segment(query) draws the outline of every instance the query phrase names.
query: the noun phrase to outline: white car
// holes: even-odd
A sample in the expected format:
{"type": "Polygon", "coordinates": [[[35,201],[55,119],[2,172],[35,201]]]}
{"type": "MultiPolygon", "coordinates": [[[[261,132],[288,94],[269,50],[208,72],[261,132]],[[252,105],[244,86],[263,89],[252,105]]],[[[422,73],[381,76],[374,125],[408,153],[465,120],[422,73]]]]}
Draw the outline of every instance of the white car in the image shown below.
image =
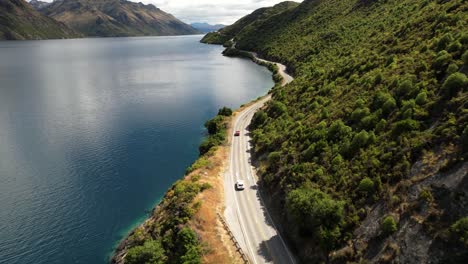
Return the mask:
{"type": "Polygon", "coordinates": [[[236,191],[237,190],[244,190],[245,188],[245,186],[244,181],[240,180],[238,180],[235,184],[236,191]]]}

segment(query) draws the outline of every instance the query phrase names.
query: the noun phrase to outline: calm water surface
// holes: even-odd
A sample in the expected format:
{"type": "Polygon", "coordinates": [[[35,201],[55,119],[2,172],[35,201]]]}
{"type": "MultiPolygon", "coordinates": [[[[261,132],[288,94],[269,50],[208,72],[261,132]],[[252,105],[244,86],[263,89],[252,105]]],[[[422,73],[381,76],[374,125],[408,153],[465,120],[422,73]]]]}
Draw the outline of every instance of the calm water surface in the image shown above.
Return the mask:
{"type": "Polygon", "coordinates": [[[227,58],[220,55],[222,47],[199,44],[200,36],[182,37],[128,38],[13,42],[0,42],[0,263],[105,263],[116,244],[129,230],[144,219],[146,210],[151,209],[171,184],[182,176],[187,166],[196,159],[198,145],[204,135],[203,122],[216,114],[218,108],[225,105],[234,108],[263,94],[272,86],[271,75],[267,70],[246,60],[227,58]]]}

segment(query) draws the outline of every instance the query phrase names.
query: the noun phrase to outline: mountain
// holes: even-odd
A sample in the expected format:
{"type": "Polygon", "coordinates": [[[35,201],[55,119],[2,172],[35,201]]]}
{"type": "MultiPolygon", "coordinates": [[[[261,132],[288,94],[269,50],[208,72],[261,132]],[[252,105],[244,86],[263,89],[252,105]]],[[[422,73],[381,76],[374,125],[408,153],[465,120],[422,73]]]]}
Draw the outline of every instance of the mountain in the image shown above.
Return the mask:
{"type": "Polygon", "coordinates": [[[80,37],[80,35],[63,24],[52,19],[42,15],[32,8],[28,3],[23,0],[0,0],[0,40],[4,39],[11,40],[40,39],[51,39],[80,37]]]}
{"type": "Polygon", "coordinates": [[[226,27],[215,33],[210,33],[205,36],[202,40],[203,43],[219,44],[223,44],[228,41],[235,37],[241,30],[247,27],[255,27],[255,25],[269,18],[282,13],[286,11],[294,8],[300,5],[296,2],[291,1],[287,1],[278,4],[272,7],[261,8],[246,16],[242,18],[234,24],[226,27]]]}
{"type": "Polygon", "coordinates": [[[50,6],[50,3],[37,0],[32,0],[30,1],[29,2],[29,3],[33,8],[37,10],[42,9],[48,6],[49,4],[50,6]]]}
{"type": "Polygon", "coordinates": [[[250,128],[256,163],[259,169],[260,187],[277,226],[303,263],[465,263],[468,259],[468,50],[468,1],[396,0],[305,0],[300,5],[266,17],[262,16],[263,10],[259,10],[217,33],[209,33],[203,41],[209,43],[221,43],[234,38],[237,48],[257,52],[261,57],[286,64],[296,80],[285,87],[275,87],[272,91],[272,99],[265,108],[256,113],[250,128]]]}
{"type": "Polygon", "coordinates": [[[213,25],[206,23],[193,23],[190,25],[199,31],[203,33],[213,32],[225,27],[225,25],[219,24],[213,25]]]}
{"type": "Polygon", "coordinates": [[[150,35],[178,35],[195,34],[199,33],[197,30],[151,4],[147,5],[140,3],[136,3],[124,0],[57,0],[44,8],[40,9],[43,14],[66,24],[70,27],[88,36],[99,37],[149,36],[150,35]]]}

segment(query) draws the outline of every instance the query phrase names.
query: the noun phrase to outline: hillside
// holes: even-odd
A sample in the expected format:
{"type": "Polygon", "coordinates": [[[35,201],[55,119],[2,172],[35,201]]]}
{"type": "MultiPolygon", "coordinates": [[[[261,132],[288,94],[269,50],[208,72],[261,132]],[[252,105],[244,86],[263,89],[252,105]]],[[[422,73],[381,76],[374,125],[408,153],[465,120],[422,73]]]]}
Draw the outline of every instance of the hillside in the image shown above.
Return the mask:
{"type": "Polygon", "coordinates": [[[304,263],[320,263],[328,260],[333,263],[359,262],[398,263],[465,263],[468,259],[468,165],[466,161],[468,146],[468,3],[461,0],[446,1],[421,0],[306,0],[298,6],[265,18],[253,19],[251,14],[218,33],[207,34],[203,42],[221,44],[234,37],[237,48],[256,52],[268,59],[285,63],[297,79],[290,85],[273,89],[270,104],[255,115],[251,128],[264,196],[280,228],[304,263]]]}
{"type": "Polygon", "coordinates": [[[58,0],[43,8],[39,9],[43,14],[66,24],[70,27],[88,36],[111,37],[162,35],[183,35],[200,33],[197,30],[151,4],[147,5],[123,0],[58,0]]]}
{"type": "Polygon", "coordinates": [[[67,27],[67,26],[50,18],[45,17],[32,8],[28,3],[23,0],[0,0],[0,40],[15,40],[38,39],[54,39],[79,37],[80,35],[67,27]]]}
{"type": "Polygon", "coordinates": [[[249,27],[256,28],[256,25],[261,23],[266,20],[285,11],[289,10],[298,6],[299,4],[296,2],[291,1],[287,1],[278,4],[272,7],[261,8],[246,16],[242,18],[234,24],[226,27],[217,32],[207,34],[201,41],[202,43],[219,44],[223,44],[230,40],[234,37],[242,30],[249,27]]]}

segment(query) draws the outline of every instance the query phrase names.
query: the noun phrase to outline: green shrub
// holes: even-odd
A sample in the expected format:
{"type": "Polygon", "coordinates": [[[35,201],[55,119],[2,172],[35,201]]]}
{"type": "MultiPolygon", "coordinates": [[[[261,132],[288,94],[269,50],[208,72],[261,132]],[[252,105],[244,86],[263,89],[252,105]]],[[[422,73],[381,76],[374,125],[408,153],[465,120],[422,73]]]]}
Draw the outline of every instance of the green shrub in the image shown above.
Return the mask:
{"type": "Polygon", "coordinates": [[[327,135],[328,139],[331,141],[339,142],[341,140],[346,138],[350,138],[352,134],[352,128],[344,124],[344,122],[340,119],[338,120],[333,122],[328,130],[327,135]]]}
{"type": "Polygon", "coordinates": [[[457,72],[459,68],[458,67],[455,63],[451,63],[448,67],[446,73],[449,74],[449,75],[457,72]]]}
{"type": "Polygon", "coordinates": [[[382,222],[381,227],[381,228],[383,235],[387,236],[393,234],[397,229],[397,223],[393,216],[387,216],[387,218],[386,216],[382,222]]]}
{"type": "Polygon", "coordinates": [[[440,51],[446,49],[446,48],[450,42],[451,43],[453,40],[453,38],[451,34],[447,33],[438,41],[437,46],[437,50],[440,51]]]}
{"type": "Polygon", "coordinates": [[[364,147],[368,145],[369,141],[369,134],[367,131],[363,130],[361,132],[355,135],[351,143],[350,149],[350,153],[348,154],[352,155],[356,153],[359,149],[364,147]]]}
{"type": "Polygon", "coordinates": [[[462,73],[457,72],[449,76],[446,80],[442,86],[442,90],[445,96],[449,97],[450,98],[454,96],[460,91],[467,88],[468,83],[468,79],[466,75],[462,73]]]}
{"type": "Polygon", "coordinates": [[[207,128],[209,134],[212,135],[217,133],[223,129],[224,128],[225,128],[224,120],[223,116],[219,115],[216,116],[216,117],[210,120],[205,123],[205,127],[207,128]]]}
{"type": "Polygon", "coordinates": [[[125,258],[125,263],[130,264],[161,264],[166,263],[167,257],[165,256],[165,252],[159,241],[152,240],[148,240],[141,246],[137,246],[129,249],[127,254],[125,258]]]}
{"type": "Polygon", "coordinates": [[[362,179],[359,184],[358,189],[359,191],[368,195],[372,194],[374,191],[375,186],[373,181],[369,178],[367,177],[363,179],[362,179]]]}
{"type": "Polygon", "coordinates": [[[334,200],[327,194],[317,189],[309,188],[302,188],[291,191],[287,196],[286,205],[288,211],[293,217],[296,224],[302,228],[314,233],[317,233],[319,228],[323,228],[327,229],[334,228],[340,224],[344,216],[344,203],[334,200]]]}
{"type": "Polygon", "coordinates": [[[189,264],[197,264],[201,263],[201,253],[202,253],[200,244],[197,235],[193,230],[188,227],[184,227],[179,231],[177,235],[177,239],[175,255],[180,260],[176,263],[189,264]]]}
{"type": "Polygon", "coordinates": [[[445,71],[446,67],[452,60],[452,55],[446,51],[444,50],[437,54],[437,56],[433,64],[433,68],[437,71],[441,71],[439,72],[445,71]]]}
{"type": "Polygon", "coordinates": [[[275,164],[279,162],[281,157],[281,153],[279,152],[273,152],[268,155],[268,161],[271,165],[275,164]]]}
{"type": "Polygon", "coordinates": [[[254,129],[263,124],[267,119],[268,118],[267,113],[262,110],[258,110],[254,115],[251,124],[252,128],[254,128],[254,129]]]}
{"type": "Polygon", "coordinates": [[[450,52],[454,53],[460,50],[461,48],[462,50],[462,44],[458,41],[456,41],[451,44],[450,45],[447,50],[450,52]]]}
{"type": "Polygon", "coordinates": [[[231,109],[227,107],[224,107],[220,109],[219,108],[218,115],[223,116],[231,116],[233,112],[232,109],[231,109]]]}
{"type": "Polygon", "coordinates": [[[402,98],[413,98],[415,93],[418,91],[411,80],[404,80],[399,86],[397,90],[397,95],[402,98]]]}
{"type": "Polygon", "coordinates": [[[432,193],[429,189],[425,189],[421,190],[421,191],[419,195],[419,199],[420,199],[427,202],[432,202],[434,199],[432,193]]]}
{"type": "Polygon", "coordinates": [[[451,233],[454,238],[461,243],[463,243],[467,248],[468,246],[468,217],[465,217],[461,218],[453,224],[451,225],[450,230],[451,233]]]}
{"type": "Polygon", "coordinates": [[[388,116],[391,112],[397,108],[396,100],[392,97],[390,97],[383,105],[382,107],[382,111],[384,115],[388,116]]]}
{"type": "Polygon", "coordinates": [[[428,102],[427,93],[426,91],[421,91],[423,92],[420,92],[417,96],[415,100],[416,104],[421,105],[419,106],[426,104],[428,102]]]}
{"type": "Polygon", "coordinates": [[[467,52],[466,50],[462,56],[462,58],[464,65],[468,65],[468,49],[467,52]]]}
{"type": "Polygon", "coordinates": [[[273,117],[277,117],[287,112],[287,107],[282,103],[278,101],[273,101],[270,106],[270,110],[269,115],[273,117]]]}
{"type": "Polygon", "coordinates": [[[420,126],[419,122],[415,120],[411,119],[407,119],[396,122],[393,126],[392,133],[394,136],[398,136],[404,133],[405,133],[418,130],[420,126]]]}

